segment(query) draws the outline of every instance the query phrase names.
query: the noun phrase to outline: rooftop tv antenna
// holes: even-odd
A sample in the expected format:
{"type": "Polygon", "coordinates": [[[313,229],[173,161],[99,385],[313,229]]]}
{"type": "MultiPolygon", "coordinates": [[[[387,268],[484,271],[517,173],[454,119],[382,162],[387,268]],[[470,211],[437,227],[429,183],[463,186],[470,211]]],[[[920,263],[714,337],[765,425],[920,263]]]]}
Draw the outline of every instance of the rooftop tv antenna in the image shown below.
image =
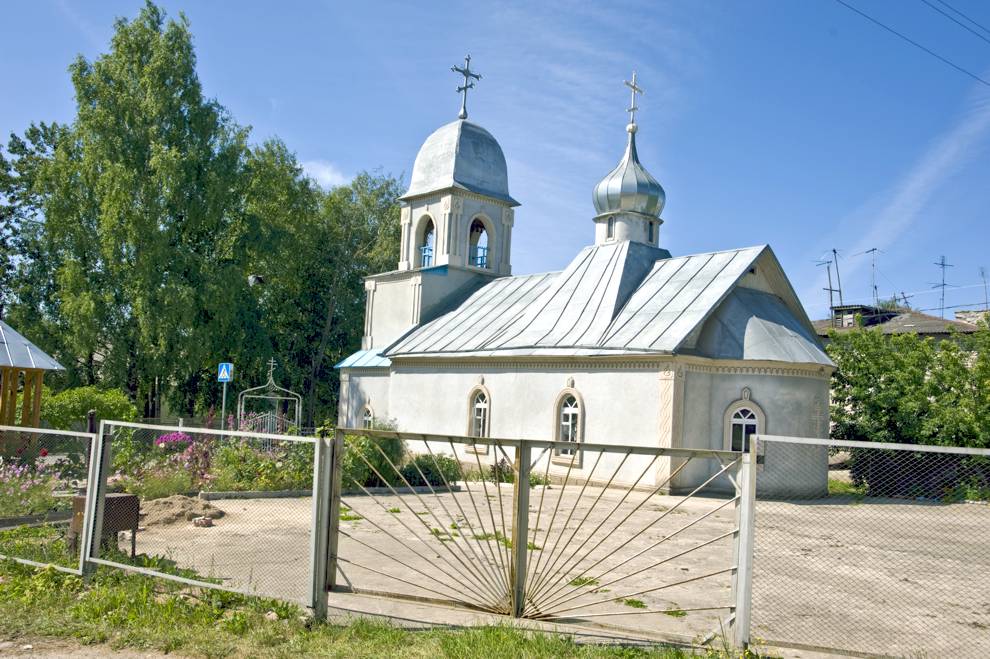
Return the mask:
{"type": "Polygon", "coordinates": [[[838,289],[832,287],[831,268],[832,260],[821,259],[816,262],[816,266],[825,266],[827,271],[828,287],[823,289],[828,293],[829,301],[830,314],[834,308],[834,300],[833,293],[838,291],[838,289]]]}
{"type": "Polygon", "coordinates": [[[942,255],[939,261],[934,263],[941,269],[941,283],[932,284],[932,288],[937,288],[941,289],[940,300],[940,317],[944,319],[945,301],[945,288],[950,285],[945,282],[946,268],[955,266],[946,262],[946,257],[942,255]]]}
{"type": "Polygon", "coordinates": [[[838,257],[839,259],[838,250],[832,247],[833,261],[836,267],[836,274],[839,297],[840,305],[844,305],[840,274],[839,270],[838,257]]]}
{"type": "Polygon", "coordinates": [[[981,278],[983,282],[985,297],[984,311],[990,311],[990,295],[988,295],[988,280],[987,269],[982,266],[979,269],[979,273],[981,278]]]}

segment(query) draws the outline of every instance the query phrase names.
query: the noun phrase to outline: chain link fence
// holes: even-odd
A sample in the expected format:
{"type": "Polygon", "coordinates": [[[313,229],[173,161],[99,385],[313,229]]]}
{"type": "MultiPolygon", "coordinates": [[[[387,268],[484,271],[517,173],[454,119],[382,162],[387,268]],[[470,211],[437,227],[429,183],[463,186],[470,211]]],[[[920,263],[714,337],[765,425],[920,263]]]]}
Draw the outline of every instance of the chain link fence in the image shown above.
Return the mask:
{"type": "Polygon", "coordinates": [[[102,431],[101,475],[88,560],[201,585],[310,604],[314,514],[313,484],[317,438],[113,422],[103,422],[102,431]]]}
{"type": "MultiPolygon", "coordinates": [[[[899,656],[982,657],[990,656],[990,451],[762,436],[768,461],[784,443],[816,444],[829,447],[828,495],[813,499],[759,500],[756,509],[752,623],[752,638],[777,646],[899,656]]],[[[819,465],[794,464],[795,478],[816,479],[819,465]]]]}
{"type": "Polygon", "coordinates": [[[0,426],[0,556],[33,565],[51,565],[63,571],[81,574],[82,539],[86,507],[89,499],[88,470],[94,434],[0,426]]]}

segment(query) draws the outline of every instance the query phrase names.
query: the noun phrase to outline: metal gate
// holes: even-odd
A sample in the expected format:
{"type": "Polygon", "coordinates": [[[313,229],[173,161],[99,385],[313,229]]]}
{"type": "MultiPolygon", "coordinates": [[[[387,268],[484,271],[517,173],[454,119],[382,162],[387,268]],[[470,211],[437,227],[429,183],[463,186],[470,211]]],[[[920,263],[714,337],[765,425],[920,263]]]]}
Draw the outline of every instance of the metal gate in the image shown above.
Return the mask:
{"type": "Polygon", "coordinates": [[[752,456],[729,452],[657,448],[637,446],[439,436],[347,428],[338,432],[334,444],[334,472],[330,524],[330,592],[350,592],[456,605],[476,610],[550,622],[592,622],[651,637],[662,636],[697,642],[732,630],[735,644],[747,640],[749,554],[753,502],[752,456]],[[687,490],[671,496],[671,485],[694,473],[687,490]],[[400,460],[402,444],[411,454],[400,460]]]}

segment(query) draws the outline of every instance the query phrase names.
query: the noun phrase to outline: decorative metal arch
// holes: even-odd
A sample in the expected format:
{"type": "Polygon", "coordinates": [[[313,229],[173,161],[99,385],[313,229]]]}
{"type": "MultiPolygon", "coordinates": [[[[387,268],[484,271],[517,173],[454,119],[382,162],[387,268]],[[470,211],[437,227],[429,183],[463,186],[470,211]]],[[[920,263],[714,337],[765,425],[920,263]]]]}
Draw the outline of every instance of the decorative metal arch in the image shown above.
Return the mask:
{"type": "MultiPolygon", "coordinates": [[[[285,424],[298,426],[302,421],[302,396],[276,384],[274,380],[274,370],[277,363],[272,358],[269,362],[269,369],[267,382],[263,385],[243,390],[238,396],[236,426],[238,430],[245,415],[245,405],[248,400],[257,399],[270,401],[277,411],[281,401],[290,401],[295,403],[295,413],[291,423],[285,424]]],[[[273,433],[285,431],[275,427],[277,418],[272,411],[267,414],[271,414],[270,421],[265,421],[266,427],[262,430],[273,433]]]]}

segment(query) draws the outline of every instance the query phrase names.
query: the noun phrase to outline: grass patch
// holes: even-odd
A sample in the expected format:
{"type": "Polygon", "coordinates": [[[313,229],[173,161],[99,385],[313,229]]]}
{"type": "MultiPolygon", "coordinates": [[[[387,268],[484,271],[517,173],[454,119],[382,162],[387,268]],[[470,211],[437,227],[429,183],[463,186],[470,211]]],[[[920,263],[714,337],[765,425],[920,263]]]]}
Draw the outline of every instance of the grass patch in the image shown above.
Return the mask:
{"type": "Polygon", "coordinates": [[[401,509],[397,507],[393,507],[388,509],[388,512],[394,514],[399,514],[401,511],[401,509]]]}
{"type": "Polygon", "coordinates": [[[127,648],[197,657],[290,657],[309,656],[370,658],[377,657],[487,657],[492,659],[560,657],[688,659],[689,653],[663,646],[626,648],[577,644],[562,636],[522,631],[507,625],[456,630],[444,629],[417,631],[401,629],[379,621],[358,619],[343,626],[312,621],[298,607],[283,602],[197,588],[101,567],[89,582],[51,569],[38,570],[3,560],[0,564],[0,635],[8,639],[67,638],[86,645],[106,644],[105,650],[127,648]]]}
{"type": "Polygon", "coordinates": [[[685,611],[677,609],[668,610],[663,612],[666,615],[677,618],[685,617],[688,614],[685,611]]]}
{"type": "Polygon", "coordinates": [[[829,496],[849,496],[857,498],[865,497],[867,488],[865,484],[857,486],[853,483],[837,479],[830,478],[828,481],[828,492],[829,496]]]}
{"type": "Polygon", "coordinates": [[[600,583],[597,579],[590,577],[582,576],[571,580],[569,585],[578,587],[583,586],[596,586],[600,583]]]}
{"type": "Polygon", "coordinates": [[[355,521],[363,519],[363,517],[359,515],[348,510],[349,511],[341,511],[339,518],[342,521],[355,521]]]}
{"type": "Polygon", "coordinates": [[[636,599],[625,599],[621,600],[623,604],[629,607],[637,609],[646,609],[646,604],[642,600],[636,599]]]}

